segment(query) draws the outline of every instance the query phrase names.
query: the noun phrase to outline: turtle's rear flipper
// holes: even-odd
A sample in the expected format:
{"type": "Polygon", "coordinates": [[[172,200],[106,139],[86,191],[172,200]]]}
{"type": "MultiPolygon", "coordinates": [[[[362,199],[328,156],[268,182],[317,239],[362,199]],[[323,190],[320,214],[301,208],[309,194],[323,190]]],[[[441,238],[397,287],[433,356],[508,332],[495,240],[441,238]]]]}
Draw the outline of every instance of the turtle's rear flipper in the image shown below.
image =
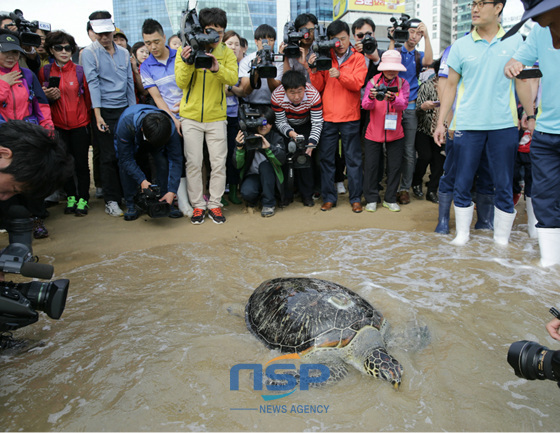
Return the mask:
{"type": "Polygon", "coordinates": [[[409,321],[406,325],[404,330],[397,331],[393,328],[387,336],[387,346],[389,349],[394,348],[398,348],[402,350],[414,352],[421,351],[429,345],[431,341],[431,334],[428,326],[417,321],[409,321]]]}

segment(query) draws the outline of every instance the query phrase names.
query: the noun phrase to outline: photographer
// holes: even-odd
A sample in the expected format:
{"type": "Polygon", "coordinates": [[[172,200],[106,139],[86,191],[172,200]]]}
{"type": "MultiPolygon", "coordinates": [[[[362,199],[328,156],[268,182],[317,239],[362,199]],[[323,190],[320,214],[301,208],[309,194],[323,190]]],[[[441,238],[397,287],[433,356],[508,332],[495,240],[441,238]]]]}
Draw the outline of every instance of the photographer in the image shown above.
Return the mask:
{"type": "Polygon", "coordinates": [[[284,72],[291,70],[301,72],[309,83],[310,79],[307,65],[309,58],[313,52],[311,47],[314,41],[315,29],[318,24],[318,21],[315,15],[309,13],[305,13],[297,16],[294,22],[294,26],[297,31],[308,35],[299,41],[301,56],[296,59],[285,57],[284,62],[284,72]]]}
{"type": "Polygon", "coordinates": [[[226,221],[221,209],[222,205],[221,200],[225,190],[227,147],[227,106],[224,93],[225,86],[237,84],[238,78],[237,60],[234,53],[222,42],[224,31],[227,26],[227,17],[225,12],[218,8],[204,8],[199,13],[200,26],[207,35],[216,33],[219,37],[217,42],[207,47],[206,55],[212,59],[212,66],[208,69],[195,67],[194,63],[189,65],[189,57],[194,54],[191,46],[185,46],[175,62],[175,73],[177,84],[183,91],[180,109],[181,122],[184,141],[184,150],[187,162],[187,179],[188,195],[194,209],[191,219],[192,224],[203,224],[205,216],[205,212],[208,207],[208,214],[215,223],[221,224],[226,221]],[[205,141],[208,149],[211,168],[209,187],[209,202],[204,201],[202,170],[205,141]]]}
{"type": "MultiPolygon", "coordinates": [[[[127,207],[124,219],[130,221],[137,219],[139,215],[135,205],[134,197],[138,189],[142,190],[149,189],[152,184],[149,180],[151,176],[146,175],[138,165],[137,158],[141,155],[151,154],[156,170],[156,183],[163,195],[159,201],[166,202],[171,206],[179,185],[182,169],[182,152],[181,139],[178,134],[170,116],[165,111],[149,105],[138,104],[126,109],[123,113],[117,124],[115,132],[115,144],[120,172],[120,176],[127,207]]],[[[182,216],[181,212],[173,208],[168,217],[177,218],[182,216]]]]}
{"type": "Polygon", "coordinates": [[[286,154],[281,136],[276,132],[272,130],[274,123],[275,115],[270,107],[262,107],[258,110],[266,120],[266,124],[258,127],[256,137],[262,138],[262,148],[255,150],[245,150],[245,135],[243,131],[239,131],[236,140],[238,144],[234,155],[234,164],[240,170],[241,184],[241,194],[251,208],[255,207],[260,197],[262,205],[261,217],[272,217],[275,213],[276,200],[275,195],[275,186],[281,193],[284,180],[282,166],[286,159],[286,154]]]}
{"type": "MultiPolygon", "coordinates": [[[[272,108],[275,112],[277,129],[286,137],[285,142],[296,139],[300,134],[306,138],[308,146],[305,153],[310,156],[319,141],[323,125],[322,101],[319,93],[311,84],[306,82],[305,75],[295,70],[286,72],[282,78],[282,84],[272,93],[272,108]]],[[[296,185],[301,195],[304,206],[313,207],[314,203],[312,196],[313,192],[313,165],[309,167],[296,169],[294,174],[296,185]]],[[[286,191],[286,202],[292,201],[293,191],[286,191]]]]}

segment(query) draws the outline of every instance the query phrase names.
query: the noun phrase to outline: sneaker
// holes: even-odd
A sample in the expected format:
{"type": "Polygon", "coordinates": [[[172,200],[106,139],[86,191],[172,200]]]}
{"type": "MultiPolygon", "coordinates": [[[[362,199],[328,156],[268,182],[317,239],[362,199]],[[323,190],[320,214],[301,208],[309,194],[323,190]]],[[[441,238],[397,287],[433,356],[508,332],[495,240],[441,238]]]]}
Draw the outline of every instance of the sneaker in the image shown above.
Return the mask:
{"type": "Polygon", "coordinates": [[[365,210],[369,212],[375,212],[377,208],[377,202],[373,202],[371,203],[367,203],[365,210]]]}
{"type": "Polygon", "coordinates": [[[103,198],[103,189],[100,187],[96,187],[95,196],[97,199],[103,198]]]}
{"type": "Polygon", "coordinates": [[[44,225],[44,223],[42,219],[34,216],[33,221],[33,236],[35,239],[39,239],[48,237],[49,235],[48,231],[44,225]]]}
{"type": "Polygon", "coordinates": [[[312,196],[312,197],[313,200],[317,200],[321,197],[321,193],[319,192],[314,192],[312,196]]]}
{"type": "Polygon", "coordinates": [[[117,217],[123,216],[123,212],[116,201],[108,201],[105,206],[105,211],[108,215],[112,216],[117,217]]]}
{"type": "Polygon", "coordinates": [[[274,216],[275,212],[275,207],[263,207],[261,212],[261,216],[267,218],[265,217],[270,217],[274,216]]]}
{"type": "Polygon", "coordinates": [[[421,199],[424,197],[424,194],[422,190],[422,185],[413,185],[412,188],[413,193],[416,198],[421,199]]]}
{"type": "Polygon", "coordinates": [[[389,203],[385,201],[383,203],[383,207],[387,208],[388,209],[393,212],[398,212],[401,210],[398,204],[396,203],[389,203]]]}
{"type": "Polygon", "coordinates": [[[191,223],[194,224],[200,224],[204,223],[205,215],[205,210],[201,208],[194,208],[193,213],[191,219],[191,223]]]}
{"type": "Polygon", "coordinates": [[[77,201],[75,196],[69,196],[67,199],[67,203],[66,207],[64,211],[65,214],[70,214],[75,213],[76,209],[77,201]]]}
{"type": "Polygon", "coordinates": [[[124,214],[124,220],[127,221],[131,221],[136,220],[139,216],[139,214],[135,206],[129,206],[124,214]]]}
{"type": "Polygon", "coordinates": [[[336,185],[338,194],[346,194],[347,191],[346,190],[343,182],[337,182],[336,185]]]}
{"type": "Polygon", "coordinates": [[[84,216],[88,214],[88,202],[84,199],[82,198],[81,197],[76,206],[75,212],[75,216],[84,216]]]}
{"type": "Polygon", "coordinates": [[[213,220],[214,223],[219,224],[223,224],[226,220],[227,219],[223,216],[221,208],[217,207],[219,208],[209,209],[208,213],[209,217],[213,220]]]}

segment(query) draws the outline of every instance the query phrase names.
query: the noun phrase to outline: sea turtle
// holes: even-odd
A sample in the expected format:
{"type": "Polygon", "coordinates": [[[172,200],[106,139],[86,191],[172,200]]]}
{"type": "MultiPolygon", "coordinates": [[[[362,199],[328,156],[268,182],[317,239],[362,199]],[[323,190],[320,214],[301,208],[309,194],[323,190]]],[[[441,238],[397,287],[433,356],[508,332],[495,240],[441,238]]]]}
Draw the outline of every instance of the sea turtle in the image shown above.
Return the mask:
{"type": "Polygon", "coordinates": [[[403,369],[400,363],[386,351],[385,338],[389,326],[383,315],[364,299],[347,288],[332,282],[311,278],[276,278],[262,283],[251,295],[245,309],[245,318],[248,329],[269,348],[279,350],[285,353],[296,353],[306,362],[320,363],[329,367],[331,375],[327,383],[337,381],[346,375],[348,363],[363,373],[388,381],[397,389],[400,385],[403,369]]]}

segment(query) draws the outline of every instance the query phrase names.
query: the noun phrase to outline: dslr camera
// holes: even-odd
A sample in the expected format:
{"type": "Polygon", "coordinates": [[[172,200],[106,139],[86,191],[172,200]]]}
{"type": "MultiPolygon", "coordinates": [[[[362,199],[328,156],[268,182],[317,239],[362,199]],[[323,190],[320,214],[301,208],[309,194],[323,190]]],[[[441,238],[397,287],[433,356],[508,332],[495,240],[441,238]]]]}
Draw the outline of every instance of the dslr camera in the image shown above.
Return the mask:
{"type": "Polygon", "coordinates": [[[388,38],[395,40],[396,45],[400,46],[406,42],[409,38],[409,34],[408,30],[411,28],[416,28],[419,24],[416,22],[411,23],[409,15],[403,13],[400,18],[397,19],[392,16],[390,20],[393,24],[393,26],[388,28],[388,38]],[[389,30],[394,29],[393,35],[392,36],[389,30]]]}
{"type": "MultiPolygon", "coordinates": [[[[513,343],[508,350],[507,361],[514,370],[516,376],[529,380],[549,380],[556,381],[560,388],[560,350],[552,351],[547,347],[543,346],[536,342],[521,340],[513,343]]],[[[558,318],[560,318],[560,312],[554,308],[549,311],[558,318]]]]}
{"type": "Polygon", "coordinates": [[[162,197],[160,189],[157,185],[150,185],[150,187],[146,188],[139,192],[135,198],[135,203],[140,212],[147,214],[150,218],[157,218],[168,217],[172,208],[166,201],[159,201],[162,197]]]}
{"type": "Polygon", "coordinates": [[[316,53],[317,58],[314,64],[309,66],[318,70],[316,71],[322,71],[329,70],[332,66],[331,49],[340,46],[340,41],[337,37],[329,40],[325,27],[321,25],[316,27],[316,34],[315,41],[312,46],[313,53],[316,53]]]}
{"type": "Polygon", "coordinates": [[[314,148],[317,146],[312,146],[308,144],[307,139],[302,135],[298,135],[295,139],[291,139],[288,144],[288,153],[287,158],[290,168],[296,169],[307,168],[311,167],[311,157],[305,152],[309,148],[314,148]]]}
{"type": "Polygon", "coordinates": [[[51,26],[49,23],[38,21],[33,21],[31,22],[24,19],[23,12],[18,9],[8,15],[14,21],[18,29],[21,46],[28,46],[37,47],[41,46],[41,37],[34,32],[38,29],[51,32],[51,26]]]}
{"type": "Polygon", "coordinates": [[[258,134],[258,127],[267,125],[267,119],[261,114],[259,110],[251,108],[248,104],[241,104],[239,108],[239,126],[244,135],[244,146],[246,150],[257,150],[262,148],[262,138],[255,135],[258,134]]]}
{"type": "Polygon", "coordinates": [[[374,87],[377,92],[375,96],[375,97],[377,101],[382,101],[384,100],[387,93],[388,92],[398,92],[398,87],[396,86],[389,86],[389,87],[384,84],[378,84],[378,85],[374,87]]]}
{"type": "MultiPolygon", "coordinates": [[[[60,318],[65,306],[69,285],[69,280],[61,279],[51,282],[45,282],[33,281],[24,283],[0,282],[0,333],[14,330],[37,322],[39,317],[38,311],[44,312],[51,318],[56,320],[60,318]]],[[[9,237],[9,245],[0,254],[0,270],[5,273],[16,273],[26,277],[45,279],[52,278],[54,268],[50,265],[36,263],[31,248],[33,224],[28,210],[22,206],[14,205],[9,208],[6,217],[0,222],[0,226],[8,231],[9,237]]],[[[6,343],[0,339],[0,347],[8,347],[6,343]]]]}
{"type": "Polygon", "coordinates": [[[295,25],[293,21],[290,21],[285,24],[284,31],[284,41],[287,45],[284,49],[284,53],[285,57],[290,58],[298,58],[301,56],[300,45],[300,41],[309,37],[309,32],[301,32],[296,30],[295,25]]]}
{"type": "Polygon", "coordinates": [[[368,34],[364,36],[365,37],[361,40],[362,46],[362,52],[365,54],[369,55],[373,54],[376,50],[378,46],[376,39],[372,36],[368,34]]]}
{"type": "Polygon", "coordinates": [[[211,51],[210,45],[219,42],[220,36],[214,29],[207,29],[206,33],[200,24],[196,10],[194,8],[189,11],[187,6],[187,10],[182,13],[180,28],[180,36],[183,46],[188,45],[192,47],[192,51],[186,63],[190,65],[194,64],[195,68],[203,68],[210,69],[214,59],[206,54],[211,51]]]}

